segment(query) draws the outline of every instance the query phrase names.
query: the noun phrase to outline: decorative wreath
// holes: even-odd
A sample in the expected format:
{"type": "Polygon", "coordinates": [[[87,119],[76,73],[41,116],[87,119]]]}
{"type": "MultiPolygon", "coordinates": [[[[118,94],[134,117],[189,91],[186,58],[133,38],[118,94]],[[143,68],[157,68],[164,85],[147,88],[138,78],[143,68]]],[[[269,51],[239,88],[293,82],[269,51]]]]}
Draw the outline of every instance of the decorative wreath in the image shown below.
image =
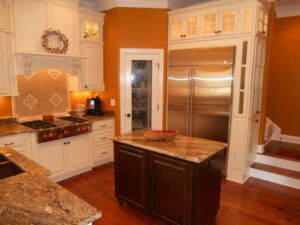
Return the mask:
{"type": "Polygon", "coordinates": [[[62,34],[59,30],[55,30],[49,29],[50,30],[45,30],[42,36],[42,45],[45,50],[50,53],[65,54],[66,54],[69,45],[69,41],[64,34],[62,34]],[[60,48],[59,46],[58,46],[54,48],[53,47],[49,47],[49,36],[50,36],[53,35],[57,36],[59,43],[60,41],[63,45],[64,46],[60,48]]]}

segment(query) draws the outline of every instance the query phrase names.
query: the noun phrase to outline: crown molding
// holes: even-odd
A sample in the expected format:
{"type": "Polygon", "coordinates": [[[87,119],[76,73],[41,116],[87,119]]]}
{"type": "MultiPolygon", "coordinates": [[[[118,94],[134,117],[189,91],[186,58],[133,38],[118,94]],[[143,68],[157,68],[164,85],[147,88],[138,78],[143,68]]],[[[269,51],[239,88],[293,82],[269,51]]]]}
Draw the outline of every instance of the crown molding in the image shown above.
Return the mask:
{"type": "Polygon", "coordinates": [[[286,5],[282,5],[276,6],[276,13],[278,18],[291,17],[296,16],[300,16],[300,2],[296,3],[286,5]]]}

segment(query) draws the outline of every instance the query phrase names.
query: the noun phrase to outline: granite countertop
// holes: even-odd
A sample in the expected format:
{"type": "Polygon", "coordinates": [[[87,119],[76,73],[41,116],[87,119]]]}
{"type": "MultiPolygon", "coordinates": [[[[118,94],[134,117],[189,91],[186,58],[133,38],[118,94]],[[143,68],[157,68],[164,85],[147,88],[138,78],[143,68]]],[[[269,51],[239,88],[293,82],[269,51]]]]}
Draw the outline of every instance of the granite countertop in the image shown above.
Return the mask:
{"type": "Polygon", "coordinates": [[[115,116],[114,112],[105,112],[104,114],[99,116],[87,115],[83,116],[82,118],[87,120],[91,123],[99,121],[108,119],[113,118],[114,118],[114,114],[115,116]]]}
{"type": "Polygon", "coordinates": [[[48,170],[44,168],[13,150],[9,148],[0,148],[0,154],[3,155],[11,161],[22,168],[25,172],[21,174],[3,179],[0,179],[0,225],[32,225],[36,224],[41,225],[86,225],[96,220],[101,217],[101,213],[87,203],[80,199],[76,196],[50,180],[45,176],[50,174],[48,170]]]}
{"type": "Polygon", "coordinates": [[[117,142],[122,143],[141,148],[147,150],[178,158],[196,163],[199,163],[220,151],[225,149],[228,145],[226,143],[218,142],[200,138],[184,136],[185,135],[178,135],[174,140],[168,141],[154,141],[146,140],[143,135],[144,131],[139,131],[135,132],[129,133],[119,136],[115,137],[112,139],[117,142]]]}
{"type": "Polygon", "coordinates": [[[26,127],[18,123],[14,123],[16,124],[6,124],[0,125],[0,137],[9,135],[18,134],[22,133],[35,132],[35,130],[28,127],[26,127]]]}

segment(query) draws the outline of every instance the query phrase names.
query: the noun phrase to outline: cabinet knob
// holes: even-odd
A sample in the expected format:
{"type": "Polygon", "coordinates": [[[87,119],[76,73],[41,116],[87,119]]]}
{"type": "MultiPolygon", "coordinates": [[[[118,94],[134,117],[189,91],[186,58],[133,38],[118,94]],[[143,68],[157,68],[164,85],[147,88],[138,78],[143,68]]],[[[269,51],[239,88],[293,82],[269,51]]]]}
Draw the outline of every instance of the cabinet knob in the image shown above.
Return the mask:
{"type": "Polygon", "coordinates": [[[208,164],[209,168],[214,168],[215,166],[215,160],[211,159],[213,160],[210,160],[208,164]]]}
{"type": "Polygon", "coordinates": [[[266,34],[266,31],[262,31],[263,34],[266,34]]]}
{"type": "Polygon", "coordinates": [[[216,34],[218,34],[218,31],[213,32],[216,34]]]}
{"type": "Polygon", "coordinates": [[[256,111],[256,114],[259,114],[260,112],[261,111],[256,111]]]}
{"type": "Polygon", "coordinates": [[[126,115],[129,119],[131,116],[131,114],[129,113],[126,115]]]}
{"type": "Polygon", "coordinates": [[[221,31],[221,30],[219,30],[218,32],[220,35],[221,31]]]}
{"type": "Polygon", "coordinates": [[[85,85],[85,88],[88,88],[88,85],[85,85]]]}
{"type": "Polygon", "coordinates": [[[261,122],[259,120],[255,120],[256,124],[257,123],[261,122]]]}

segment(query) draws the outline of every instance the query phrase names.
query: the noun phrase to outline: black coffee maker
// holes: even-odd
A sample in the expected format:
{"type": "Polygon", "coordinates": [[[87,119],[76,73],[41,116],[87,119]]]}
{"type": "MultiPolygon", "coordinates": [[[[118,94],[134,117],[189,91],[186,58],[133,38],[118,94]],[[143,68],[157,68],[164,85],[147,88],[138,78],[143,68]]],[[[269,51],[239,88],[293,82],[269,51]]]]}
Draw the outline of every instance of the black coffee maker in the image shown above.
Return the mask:
{"type": "Polygon", "coordinates": [[[101,101],[99,96],[98,96],[91,98],[87,98],[87,111],[88,109],[87,114],[90,115],[94,115],[98,116],[99,115],[103,115],[103,112],[101,106],[101,101]]]}

